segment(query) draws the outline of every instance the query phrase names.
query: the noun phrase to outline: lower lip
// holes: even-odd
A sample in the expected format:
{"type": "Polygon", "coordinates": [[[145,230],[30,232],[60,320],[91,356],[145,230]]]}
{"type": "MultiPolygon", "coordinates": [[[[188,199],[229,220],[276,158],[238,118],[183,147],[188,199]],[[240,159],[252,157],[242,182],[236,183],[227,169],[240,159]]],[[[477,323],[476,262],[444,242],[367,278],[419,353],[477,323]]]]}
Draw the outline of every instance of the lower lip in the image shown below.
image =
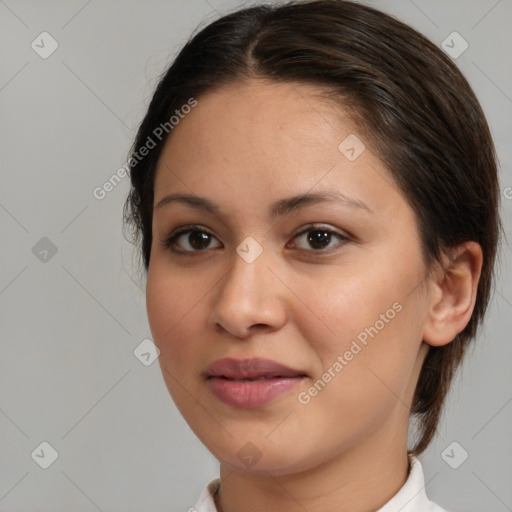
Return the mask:
{"type": "Polygon", "coordinates": [[[303,381],[304,377],[284,378],[275,378],[262,380],[248,381],[235,381],[217,377],[212,377],[207,380],[214,395],[222,402],[227,405],[240,408],[255,408],[260,407],[268,403],[278,396],[282,395],[303,381]]]}

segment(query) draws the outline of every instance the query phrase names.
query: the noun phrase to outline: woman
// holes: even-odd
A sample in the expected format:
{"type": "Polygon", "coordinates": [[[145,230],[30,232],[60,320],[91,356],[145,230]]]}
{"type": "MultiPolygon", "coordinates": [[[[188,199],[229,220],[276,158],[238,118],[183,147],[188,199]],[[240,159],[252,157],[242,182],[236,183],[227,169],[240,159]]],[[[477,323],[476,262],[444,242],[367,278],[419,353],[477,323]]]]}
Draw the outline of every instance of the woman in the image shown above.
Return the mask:
{"type": "Polygon", "coordinates": [[[130,161],[132,186],[124,214],[140,244],[147,280],[147,314],[167,388],[187,423],[220,463],[220,478],[207,485],[193,510],[210,511],[443,511],[427,498],[421,465],[417,457],[432,441],[451,379],[484,315],[489,298],[499,232],[497,171],[493,145],[484,115],[468,83],[447,55],[411,28],[373,8],[340,0],[320,0],[245,8],[209,24],[187,43],[160,81],[136,138],[130,161]],[[414,419],[413,446],[407,446],[410,420],[414,419]]]}

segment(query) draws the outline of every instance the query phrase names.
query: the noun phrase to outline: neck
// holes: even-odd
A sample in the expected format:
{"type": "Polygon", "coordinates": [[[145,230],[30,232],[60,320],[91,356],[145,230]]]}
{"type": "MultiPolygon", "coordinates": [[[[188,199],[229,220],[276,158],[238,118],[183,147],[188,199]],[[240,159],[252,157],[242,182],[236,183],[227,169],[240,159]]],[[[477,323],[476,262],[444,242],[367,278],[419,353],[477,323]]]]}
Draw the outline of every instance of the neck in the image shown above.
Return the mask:
{"type": "Polygon", "coordinates": [[[307,510],[326,512],[367,512],[377,510],[390,500],[404,484],[409,472],[409,461],[407,453],[407,443],[402,441],[403,436],[388,436],[384,443],[381,436],[377,433],[371,438],[366,439],[363,445],[359,444],[357,448],[349,449],[310,469],[297,473],[275,476],[268,471],[258,474],[254,474],[235,470],[222,463],[220,467],[221,486],[215,502],[219,512],[251,512],[261,510],[287,512],[303,512],[307,510]]]}

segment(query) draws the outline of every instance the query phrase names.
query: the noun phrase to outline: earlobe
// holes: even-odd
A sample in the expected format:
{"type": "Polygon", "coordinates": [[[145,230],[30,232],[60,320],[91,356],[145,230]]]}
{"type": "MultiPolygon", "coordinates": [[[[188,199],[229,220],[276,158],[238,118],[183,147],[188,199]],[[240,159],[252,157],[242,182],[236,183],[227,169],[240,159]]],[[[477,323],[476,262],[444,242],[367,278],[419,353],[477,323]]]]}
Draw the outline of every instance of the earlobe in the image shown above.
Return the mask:
{"type": "Polygon", "coordinates": [[[450,249],[443,259],[443,266],[432,280],[431,298],[423,335],[423,339],[426,344],[433,346],[441,346],[450,343],[459,333],[463,331],[470,319],[475,305],[477,290],[483,262],[482,250],[479,244],[475,242],[467,242],[450,249]]]}

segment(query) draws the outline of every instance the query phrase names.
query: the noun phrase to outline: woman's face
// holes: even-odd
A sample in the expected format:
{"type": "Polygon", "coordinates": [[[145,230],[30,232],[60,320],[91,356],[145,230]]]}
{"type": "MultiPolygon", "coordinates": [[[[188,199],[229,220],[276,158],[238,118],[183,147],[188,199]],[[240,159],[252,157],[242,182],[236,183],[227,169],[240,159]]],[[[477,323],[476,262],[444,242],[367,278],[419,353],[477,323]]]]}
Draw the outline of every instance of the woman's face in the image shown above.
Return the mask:
{"type": "Polygon", "coordinates": [[[319,99],[315,86],[250,81],[243,85],[227,86],[198,99],[197,106],[175,126],[160,158],[156,175],[151,256],[147,282],[147,308],[151,331],[160,352],[159,361],[168,390],[191,429],[219,460],[238,470],[289,474],[316,466],[338,456],[406,446],[410,402],[427,347],[422,341],[430,296],[414,214],[381,162],[372,153],[369,143],[345,114],[319,99]],[[266,358],[292,369],[295,377],[244,382],[208,377],[210,364],[225,357],[239,360],[266,358]],[[174,193],[201,198],[194,202],[167,197],[174,193]],[[194,231],[172,236],[179,227],[192,225],[194,231]]]}

